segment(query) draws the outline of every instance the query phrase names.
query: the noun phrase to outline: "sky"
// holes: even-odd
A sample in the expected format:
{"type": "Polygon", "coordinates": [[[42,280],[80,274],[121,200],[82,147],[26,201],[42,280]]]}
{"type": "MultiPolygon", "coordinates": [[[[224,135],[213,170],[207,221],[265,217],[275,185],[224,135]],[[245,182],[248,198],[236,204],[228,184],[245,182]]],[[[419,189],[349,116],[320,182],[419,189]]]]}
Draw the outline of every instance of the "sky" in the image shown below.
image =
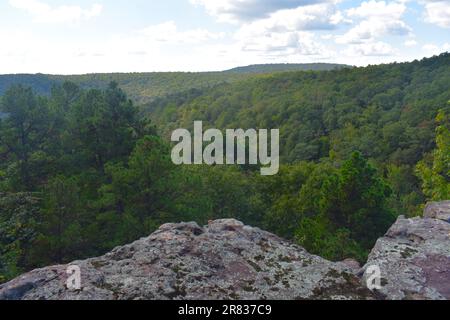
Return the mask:
{"type": "Polygon", "coordinates": [[[316,62],[341,63],[360,66],[383,63],[409,61],[435,55],[450,50],[450,0],[370,0],[366,1],[344,0],[133,0],[0,0],[0,74],[23,73],[76,74],[107,72],[198,71],[218,71],[240,66],[264,63],[309,63],[316,62]]]}

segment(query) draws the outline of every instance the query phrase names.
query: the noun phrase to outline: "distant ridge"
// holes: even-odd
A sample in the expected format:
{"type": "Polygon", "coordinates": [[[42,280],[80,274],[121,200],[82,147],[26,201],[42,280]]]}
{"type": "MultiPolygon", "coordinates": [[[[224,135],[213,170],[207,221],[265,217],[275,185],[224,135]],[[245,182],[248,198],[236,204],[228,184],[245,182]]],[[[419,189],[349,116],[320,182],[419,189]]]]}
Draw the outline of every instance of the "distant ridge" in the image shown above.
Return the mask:
{"type": "Polygon", "coordinates": [[[349,65],[340,64],[318,63],[292,64],[285,63],[287,64],[258,64],[246,66],[239,67],[224,71],[228,73],[254,73],[258,74],[263,73],[285,72],[292,71],[325,71],[341,69],[346,68],[353,68],[349,65]]]}
{"type": "Polygon", "coordinates": [[[192,89],[199,89],[246,79],[255,75],[291,71],[307,71],[311,70],[318,71],[341,69],[350,66],[335,64],[314,63],[312,64],[281,64],[253,65],[245,67],[240,67],[220,72],[154,72],[132,73],[104,73],[77,75],[18,74],[0,75],[0,96],[12,85],[19,84],[32,88],[39,94],[49,94],[53,86],[60,84],[65,81],[71,81],[79,85],[84,88],[103,88],[107,86],[109,82],[114,81],[118,83],[120,87],[124,89],[130,97],[139,104],[144,104],[155,98],[192,89]]]}
{"type": "MultiPolygon", "coordinates": [[[[112,81],[117,82],[130,98],[138,104],[144,105],[151,102],[155,99],[195,89],[206,89],[225,83],[232,83],[261,75],[273,73],[311,71],[324,71],[348,69],[354,67],[342,64],[314,63],[304,64],[258,64],[234,68],[229,70],[212,72],[153,72],[131,73],[98,73],[79,75],[18,74],[10,74],[0,75],[0,97],[12,85],[20,84],[32,88],[37,94],[49,94],[52,87],[66,81],[71,81],[86,89],[91,88],[104,88],[112,81]]],[[[410,62],[404,62],[399,64],[413,66],[418,64],[428,66],[441,63],[442,60],[448,59],[449,53],[442,53],[441,55],[410,62]]],[[[375,66],[366,66],[363,70],[370,70],[375,66]]],[[[385,66],[396,65],[400,63],[393,63],[385,66]]]]}

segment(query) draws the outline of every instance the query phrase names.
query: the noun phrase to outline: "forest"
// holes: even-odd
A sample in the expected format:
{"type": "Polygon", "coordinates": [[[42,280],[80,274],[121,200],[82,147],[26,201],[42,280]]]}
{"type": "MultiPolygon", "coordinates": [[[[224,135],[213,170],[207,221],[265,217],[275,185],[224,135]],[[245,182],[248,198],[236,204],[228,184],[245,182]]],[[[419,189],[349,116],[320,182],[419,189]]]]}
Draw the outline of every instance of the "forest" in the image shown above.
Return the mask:
{"type": "Polygon", "coordinates": [[[229,83],[242,80],[251,77],[256,74],[262,74],[286,72],[291,71],[319,71],[340,69],[351,67],[345,65],[321,63],[311,64],[285,64],[253,65],[244,67],[240,67],[229,70],[213,72],[159,72],[137,73],[114,73],[100,74],[66,75],[26,74],[0,75],[0,97],[10,86],[19,84],[31,87],[38,93],[44,95],[49,95],[53,86],[62,84],[67,81],[72,82],[84,89],[98,89],[105,88],[111,82],[116,82],[127,94],[135,103],[142,104],[148,103],[155,98],[186,91],[191,89],[208,88],[218,84],[229,83]]]}
{"type": "Polygon", "coordinates": [[[164,94],[143,99],[129,93],[118,82],[88,87],[72,81],[53,83],[47,93],[25,84],[13,84],[4,91],[0,104],[0,283],[34,268],[100,255],[115,247],[148,235],[165,222],[195,221],[204,225],[210,219],[233,218],[275,233],[306,248],[310,252],[335,261],[351,258],[364,261],[377,238],[385,233],[398,215],[419,216],[425,202],[450,199],[450,53],[445,53],[422,61],[323,71],[300,71],[253,74],[231,81],[219,81],[207,86],[199,85],[171,91],[172,80],[163,88],[164,94]],[[172,163],[170,156],[170,133],[176,128],[189,128],[196,121],[202,121],[205,127],[224,129],[231,128],[280,129],[281,168],[276,176],[260,176],[258,166],[247,165],[221,166],[198,165],[178,166],[172,163]]]}

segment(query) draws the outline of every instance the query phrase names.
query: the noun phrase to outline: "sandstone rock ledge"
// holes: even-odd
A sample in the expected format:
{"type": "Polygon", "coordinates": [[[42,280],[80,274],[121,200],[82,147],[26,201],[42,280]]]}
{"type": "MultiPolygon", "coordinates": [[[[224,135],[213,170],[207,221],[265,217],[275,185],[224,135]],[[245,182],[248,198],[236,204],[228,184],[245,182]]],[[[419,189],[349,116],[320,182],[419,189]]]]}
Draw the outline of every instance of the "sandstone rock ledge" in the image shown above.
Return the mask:
{"type": "Polygon", "coordinates": [[[80,266],[82,279],[81,283],[82,287],[80,291],[71,291],[66,288],[66,265],[54,266],[32,271],[0,287],[0,299],[212,299],[373,299],[374,295],[360,284],[359,278],[354,275],[351,269],[340,263],[333,263],[308,253],[302,248],[287,242],[269,233],[256,228],[248,227],[235,220],[217,220],[203,228],[194,223],[166,224],[150,236],[125,246],[116,248],[111,252],[101,257],[70,263],[80,266]]]}
{"type": "Polygon", "coordinates": [[[379,266],[382,278],[382,287],[380,291],[390,299],[398,300],[403,299],[428,299],[437,300],[450,299],[450,223],[442,220],[427,218],[406,219],[401,216],[384,237],[379,239],[371,253],[365,268],[371,265],[379,266]]]}
{"type": "Polygon", "coordinates": [[[406,219],[401,216],[384,237],[379,239],[369,257],[367,264],[359,271],[357,264],[349,261],[335,263],[310,254],[302,248],[265,231],[247,226],[238,221],[231,219],[213,221],[207,226],[201,227],[194,223],[165,224],[148,237],[115,249],[104,256],[75,262],[68,265],[53,266],[32,271],[0,286],[0,299],[24,300],[55,299],[70,300],[163,299],[255,299],[450,299],[450,224],[446,219],[448,212],[448,203],[436,203],[427,208],[435,213],[425,213],[425,218],[406,219]],[[365,271],[372,265],[380,266],[382,290],[372,292],[365,287],[365,271]],[[78,265],[81,271],[81,289],[75,291],[67,289],[66,282],[68,276],[66,272],[69,265],[78,265]]]}

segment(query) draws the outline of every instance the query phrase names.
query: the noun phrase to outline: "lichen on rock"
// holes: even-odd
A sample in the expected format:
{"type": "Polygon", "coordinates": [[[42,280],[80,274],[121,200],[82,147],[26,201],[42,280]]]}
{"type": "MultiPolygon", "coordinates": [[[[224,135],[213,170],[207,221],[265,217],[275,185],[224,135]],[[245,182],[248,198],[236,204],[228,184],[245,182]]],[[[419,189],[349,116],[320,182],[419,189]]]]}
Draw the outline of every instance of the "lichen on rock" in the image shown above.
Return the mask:
{"type": "Polygon", "coordinates": [[[203,227],[193,223],[165,224],[152,234],[133,243],[116,248],[103,256],[75,262],[68,265],[52,266],[32,271],[0,286],[0,299],[18,300],[22,299],[75,300],[187,300],[282,299],[286,300],[319,299],[450,299],[450,223],[437,218],[447,213],[448,203],[433,204],[435,215],[425,212],[426,218],[407,219],[401,216],[385,235],[378,240],[366,264],[361,270],[355,261],[332,262],[311,254],[301,247],[260,229],[251,227],[233,219],[216,220],[203,227]],[[381,289],[372,291],[366,288],[364,272],[372,265],[378,266],[381,272],[381,289]],[[77,265],[81,272],[81,287],[77,290],[68,289],[66,283],[68,278],[67,267],[77,265]]]}

